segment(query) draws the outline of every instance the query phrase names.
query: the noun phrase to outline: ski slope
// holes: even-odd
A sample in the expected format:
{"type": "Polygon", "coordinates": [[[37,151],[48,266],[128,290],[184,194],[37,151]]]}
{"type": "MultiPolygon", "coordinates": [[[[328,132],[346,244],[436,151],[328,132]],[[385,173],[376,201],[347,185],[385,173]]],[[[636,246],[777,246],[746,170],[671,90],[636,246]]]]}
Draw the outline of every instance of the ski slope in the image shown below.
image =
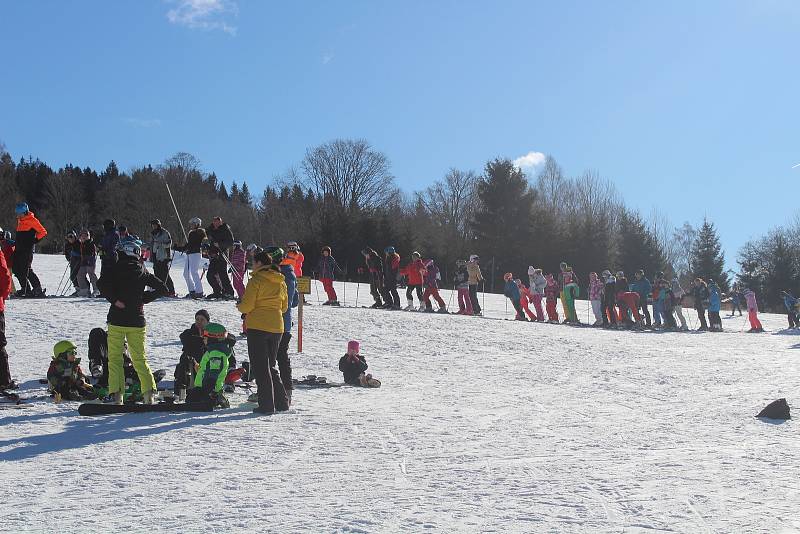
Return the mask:
{"type": "MultiPolygon", "coordinates": [[[[800,394],[800,338],[785,331],[785,316],[761,315],[767,334],[740,334],[745,318],[723,319],[727,333],[640,333],[429,314],[315,306],[306,307],[305,352],[292,356],[296,376],[312,373],[340,380],[337,364],[349,338],[359,340],[372,373],[383,381],[381,389],[296,390],[292,412],[268,418],[254,416],[245,407],[204,414],[140,414],[87,418],[77,416],[77,404],[38,399],[28,408],[0,410],[0,478],[4,481],[0,530],[6,532],[646,532],[800,532],[800,438],[796,421],[765,423],[752,417],[768,402],[783,396],[796,405],[800,394]]],[[[89,329],[104,325],[108,304],[102,299],[10,300],[6,314],[12,372],[25,397],[45,393],[38,380],[45,375],[54,342],[66,337],[77,342],[85,359],[89,329]]],[[[201,305],[236,334],[241,322],[232,303],[161,300],[146,306],[151,367],[173,369],[180,353],[179,335],[201,305]]],[[[47,287],[54,291],[65,265],[62,257],[37,255],[33,265],[47,287]]],[[[485,295],[486,313],[489,318],[512,318],[501,296],[485,295]]],[[[346,304],[370,304],[367,286],[347,285],[346,304]]],[[[180,293],[186,290],[178,264],[172,274],[180,293]]],[[[236,345],[239,359],[246,358],[246,341],[236,345]]],[[[340,300],[344,300],[344,284],[337,284],[340,300]]]]}

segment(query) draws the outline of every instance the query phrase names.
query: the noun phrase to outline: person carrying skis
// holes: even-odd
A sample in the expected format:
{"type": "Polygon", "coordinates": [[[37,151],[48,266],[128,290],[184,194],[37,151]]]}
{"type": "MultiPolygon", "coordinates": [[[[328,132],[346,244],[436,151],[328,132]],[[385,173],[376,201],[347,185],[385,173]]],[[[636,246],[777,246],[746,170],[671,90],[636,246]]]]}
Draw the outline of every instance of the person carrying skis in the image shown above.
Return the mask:
{"type": "Polygon", "coordinates": [[[467,264],[466,260],[456,260],[456,269],[454,277],[454,286],[456,289],[458,294],[459,314],[464,315],[473,315],[474,311],[472,307],[472,303],[469,291],[469,276],[467,264]]]}
{"type": "Polygon", "coordinates": [[[384,263],[384,298],[385,302],[384,309],[401,310],[400,298],[397,289],[397,281],[400,268],[400,256],[396,252],[394,246],[389,246],[384,249],[385,254],[384,263]]]}
{"type": "Polygon", "coordinates": [[[411,261],[401,270],[401,274],[406,276],[408,281],[406,289],[406,294],[408,306],[404,310],[409,311],[414,311],[413,294],[415,290],[419,302],[418,311],[425,311],[426,307],[423,301],[423,293],[422,289],[423,281],[426,270],[424,263],[419,252],[413,251],[411,257],[411,261]]]}
{"type": "Polygon", "coordinates": [[[756,294],[751,289],[747,288],[744,293],[745,300],[747,305],[748,316],[751,328],[747,333],[759,333],[764,332],[763,327],[758,318],[758,308],[756,294]]]}
{"type": "Polygon", "coordinates": [[[301,294],[297,290],[297,278],[294,272],[295,263],[291,258],[287,257],[283,249],[276,247],[267,247],[265,250],[275,263],[279,263],[279,269],[286,285],[288,307],[283,313],[283,333],[279,342],[276,360],[281,380],[285,390],[289,406],[291,406],[293,389],[292,371],[290,358],[288,352],[291,339],[292,319],[292,308],[298,307],[301,294]]]}
{"type": "Polygon", "coordinates": [[[370,277],[370,292],[374,300],[374,304],[370,307],[374,309],[383,307],[382,297],[384,292],[383,287],[383,263],[380,257],[376,251],[369,247],[367,247],[361,251],[365,259],[365,263],[370,277]]]}
{"type": "Polygon", "coordinates": [[[195,363],[196,374],[193,387],[187,394],[187,402],[212,402],[214,406],[229,408],[230,404],[223,393],[225,379],[228,375],[229,363],[233,350],[228,338],[227,331],[223,325],[216,323],[207,323],[203,329],[202,340],[204,347],[204,351],[200,361],[195,363]]]}
{"type": "Polygon", "coordinates": [[[174,373],[174,391],[176,395],[181,395],[181,390],[186,390],[190,389],[191,379],[195,364],[199,362],[205,350],[205,346],[203,340],[203,331],[210,321],[210,316],[208,311],[204,309],[200,309],[195,314],[194,319],[194,323],[180,334],[179,338],[182,345],[182,352],[174,373]]]}
{"type": "MultiPolygon", "coordinates": [[[[650,328],[652,325],[650,311],[649,313],[648,301],[653,291],[653,286],[645,274],[644,270],[640,269],[635,274],[635,279],[630,285],[630,290],[636,292],[639,296],[639,303],[641,314],[644,319],[644,324],[646,328],[650,328]]],[[[656,305],[654,300],[654,315],[656,315],[655,309],[656,305]]],[[[660,317],[657,321],[660,326],[660,317]]]]}
{"type": "Polygon", "coordinates": [[[154,219],[150,221],[151,229],[151,237],[149,245],[154,272],[153,274],[165,283],[168,289],[168,296],[175,297],[175,292],[174,285],[169,272],[172,260],[172,253],[173,243],[171,235],[169,231],[162,227],[160,219],[154,219]]]}
{"type": "Polygon", "coordinates": [[[80,264],[79,269],[77,274],[79,286],[79,296],[86,297],[97,297],[100,295],[98,287],[98,279],[95,273],[97,249],[89,230],[85,229],[80,232],[78,247],[80,264]]]}
{"type": "Polygon", "coordinates": [[[44,297],[44,292],[39,279],[32,269],[32,264],[35,244],[41,241],[47,234],[46,230],[30,210],[25,202],[17,203],[15,210],[17,221],[13,271],[20,284],[20,290],[16,295],[20,297],[44,297]]]}
{"type": "Polygon", "coordinates": [[[204,297],[204,292],[201,273],[202,263],[202,246],[203,242],[206,238],[206,232],[202,227],[202,220],[197,217],[193,217],[188,223],[190,230],[187,237],[187,243],[183,245],[175,245],[174,250],[184,252],[186,257],[183,274],[185,280],[189,291],[187,298],[199,299],[204,297]]]}
{"type": "Polygon", "coordinates": [[[214,281],[218,281],[219,287],[213,289],[218,298],[233,299],[234,292],[228,272],[230,250],[233,246],[234,238],[232,231],[228,224],[224,222],[221,217],[217,216],[213,218],[210,226],[206,228],[206,234],[211,245],[217,249],[217,257],[218,261],[210,261],[207,274],[207,278],[210,284],[214,287],[214,281]]]}
{"type": "Polygon", "coordinates": [[[253,259],[253,271],[250,281],[246,287],[244,296],[238,306],[239,311],[245,314],[248,328],[247,341],[251,373],[256,378],[258,405],[252,412],[266,415],[289,410],[288,398],[279,371],[275,368],[280,340],[284,332],[284,314],[289,306],[286,283],[278,267],[266,250],[256,254],[253,259]]]}
{"type": "Polygon", "coordinates": [[[797,309],[798,303],[798,299],[793,296],[789,291],[782,291],[781,294],[787,313],[788,324],[790,329],[800,327],[800,322],[798,322],[797,309]]]}
{"type": "Polygon", "coordinates": [[[125,239],[118,244],[118,260],[109,271],[102,273],[98,283],[102,296],[106,298],[111,305],[107,316],[108,328],[109,392],[115,404],[122,404],[125,387],[125,378],[123,370],[124,346],[127,340],[132,362],[140,381],[143,398],[146,404],[152,404],[155,398],[156,384],[145,353],[146,323],[144,313],[144,305],[168,293],[167,287],[162,281],[147,271],[141,263],[141,240],[125,239]],[[153,291],[145,291],[145,287],[151,287],[153,291]]]}
{"type": "Polygon", "coordinates": [[[50,394],[55,398],[56,402],[63,400],[73,401],[92,400],[97,398],[97,394],[92,386],[88,381],[80,366],[81,359],[77,357],[77,347],[71,341],[63,340],[55,344],[53,348],[53,357],[47,372],[47,377],[50,394]]]}
{"type": "MultiPolygon", "coordinates": [[[[532,295],[532,300],[536,313],[537,321],[542,322],[546,320],[542,307],[542,300],[545,295],[545,289],[547,285],[547,280],[542,273],[542,269],[538,268],[533,268],[533,275],[528,277],[531,283],[530,288],[532,295]]],[[[531,268],[529,266],[529,273],[531,268]]]]}
{"type": "Polygon", "coordinates": [[[117,257],[116,248],[119,242],[120,237],[116,225],[115,219],[106,219],[103,223],[104,233],[100,243],[101,271],[101,277],[106,268],[111,268],[115,264],[117,257]]]}
{"type": "Polygon", "coordinates": [[[721,293],[718,286],[714,280],[710,279],[708,283],[709,299],[708,309],[709,325],[709,331],[722,331],[723,329],[720,315],[721,305],[721,293]]]}
{"type": "Polygon", "coordinates": [[[478,298],[478,284],[484,281],[480,267],[480,257],[474,254],[469,256],[469,261],[467,264],[467,270],[469,277],[468,281],[469,285],[469,294],[471,302],[471,306],[474,315],[482,315],[482,310],[478,298]]]}
{"type": "Polygon", "coordinates": [[[12,276],[7,264],[5,250],[0,251],[0,390],[12,389],[16,389],[16,384],[12,379],[9,364],[9,355],[6,348],[7,344],[5,320],[5,301],[10,296],[12,289],[12,276]]]}
{"type": "Polygon", "coordinates": [[[317,267],[318,276],[323,285],[324,290],[327,296],[327,301],[323,305],[339,306],[338,297],[334,288],[333,283],[336,277],[336,273],[341,273],[343,272],[335,259],[332,255],[332,249],[328,246],[324,246],[321,250],[321,255],[317,267]]]}
{"type": "Polygon", "coordinates": [[[547,283],[544,290],[546,299],[546,307],[548,319],[548,322],[553,323],[559,323],[559,316],[557,310],[557,302],[560,291],[559,285],[552,274],[548,273],[545,278],[547,283]]]}
{"type": "Polygon", "coordinates": [[[603,314],[602,307],[603,293],[605,285],[595,272],[589,272],[589,298],[595,319],[593,326],[599,326],[603,325],[603,314]]]}
{"type": "Polygon", "coordinates": [[[705,306],[707,305],[709,297],[709,291],[706,283],[702,278],[698,277],[694,281],[692,291],[692,295],[694,299],[694,306],[700,322],[700,327],[696,330],[701,331],[708,331],[705,314],[705,306]]]}
{"type": "Polygon", "coordinates": [[[425,270],[425,274],[423,279],[423,283],[425,287],[423,298],[426,312],[434,312],[430,298],[432,297],[436,300],[438,307],[437,313],[448,313],[446,305],[439,293],[438,282],[440,279],[440,271],[432,259],[424,259],[425,270]]]}
{"type": "Polygon", "coordinates": [[[515,279],[514,282],[518,289],[520,296],[519,303],[521,308],[532,322],[537,320],[536,315],[529,309],[529,304],[532,300],[532,295],[528,287],[524,285],[520,279],[515,279]]]}

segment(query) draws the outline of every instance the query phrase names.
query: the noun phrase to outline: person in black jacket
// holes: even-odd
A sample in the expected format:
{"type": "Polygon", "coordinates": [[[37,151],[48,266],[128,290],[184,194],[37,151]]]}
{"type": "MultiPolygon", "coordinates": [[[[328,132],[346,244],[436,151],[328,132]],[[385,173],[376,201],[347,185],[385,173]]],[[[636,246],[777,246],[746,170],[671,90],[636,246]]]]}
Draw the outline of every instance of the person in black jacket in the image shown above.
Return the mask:
{"type": "Polygon", "coordinates": [[[116,223],[114,219],[106,219],[103,223],[104,234],[101,240],[99,249],[101,260],[101,275],[107,269],[111,269],[116,261],[117,257],[116,248],[119,242],[120,237],[116,227],[116,223]]]}
{"type": "Polygon", "coordinates": [[[64,255],[68,262],[70,271],[69,272],[70,280],[74,287],[75,291],[71,296],[78,296],[81,285],[78,278],[78,274],[80,267],[80,248],[76,233],[74,231],[70,231],[65,237],[64,248],[64,255]]]}
{"type": "Polygon", "coordinates": [[[604,270],[602,274],[605,284],[603,298],[603,324],[605,327],[610,326],[615,327],[617,324],[616,297],[616,277],[608,270],[604,270]]]}
{"type": "Polygon", "coordinates": [[[203,241],[207,238],[206,231],[201,227],[202,223],[201,219],[197,217],[193,217],[189,222],[190,230],[187,237],[187,243],[183,245],[175,245],[174,250],[183,252],[186,256],[183,273],[189,292],[186,298],[193,298],[198,299],[204,296],[201,271],[202,259],[202,247],[203,241]]]}
{"type": "Polygon", "coordinates": [[[114,403],[122,404],[125,387],[125,379],[123,369],[123,353],[126,339],[134,367],[140,380],[142,393],[145,403],[151,404],[154,400],[156,385],[145,355],[145,336],[146,332],[143,306],[168,292],[166,285],[143,267],[141,260],[141,241],[127,239],[120,242],[118,246],[118,258],[111,271],[102,273],[99,282],[101,293],[111,304],[107,317],[108,329],[109,393],[113,398],[114,403]],[[151,287],[154,291],[145,291],[145,287],[151,287]]]}
{"type": "Polygon", "coordinates": [[[230,250],[233,246],[234,238],[232,231],[227,223],[223,222],[221,217],[217,216],[212,220],[212,224],[206,229],[206,233],[211,244],[219,249],[220,261],[210,263],[207,275],[209,282],[215,279],[219,280],[221,292],[215,288],[215,293],[220,293],[222,297],[229,298],[233,297],[234,291],[228,273],[228,269],[230,254],[230,250]]]}
{"type": "Polygon", "coordinates": [[[369,367],[364,358],[360,353],[360,345],[358,341],[348,341],[348,346],[346,354],[341,357],[339,361],[339,369],[343,374],[344,382],[351,385],[361,386],[361,378],[369,367]]]}
{"type": "Polygon", "coordinates": [[[370,308],[383,308],[382,298],[383,290],[383,263],[380,257],[376,251],[370,247],[366,247],[362,252],[370,277],[370,292],[374,300],[374,304],[370,308]]]}
{"type": "Polygon", "coordinates": [[[697,313],[700,324],[698,331],[707,331],[708,327],[705,315],[705,308],[708,302],[710,294],[706,283],[702,278],[698,277],[693,281],[692,295],[694,298],[694,306],[697,313]]]}

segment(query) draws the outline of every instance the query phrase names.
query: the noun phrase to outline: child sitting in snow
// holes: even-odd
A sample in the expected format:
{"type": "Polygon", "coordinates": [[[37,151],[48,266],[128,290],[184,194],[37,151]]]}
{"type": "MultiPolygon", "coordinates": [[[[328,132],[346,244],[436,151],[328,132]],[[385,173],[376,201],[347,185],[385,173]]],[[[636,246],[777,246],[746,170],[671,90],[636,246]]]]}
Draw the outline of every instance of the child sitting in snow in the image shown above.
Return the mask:
{"type": "Polygon", "coordinates": [[[195,363],[196,376],[193,389],[187,393],[187,402],[204,402],[211,400],[218,406],[228,409],[229,403],[223,393],[226,378],[228,374],[229,364],[232,350],[225,327],[217,323],[208,323],[203,330],[203,342],[205,346],[205,351],[199,363],[195,363]]]}
{"type": "Polygon", "coordinates": [[[77,356],[77,347],[70,341],[65,340],[57,342],[53,349],[54,355],[47,373],[47,377],[50,391],[56,401],[65,400],[73,400],[77,401],[97,398],[94,388],[90,385],[79,364],[81,360],[77,356]]]}
{"type": "Polygon", "coordinates": [[[343,375],[345,383],[356,386],[369,387],[380,387],[381,383],[370,374],[364,374],[368,367],[364,357],[360,353],[360,345],[358,341],[351,340],[348,343],[346,354],[339,359],[339,368],[343,375]]]}

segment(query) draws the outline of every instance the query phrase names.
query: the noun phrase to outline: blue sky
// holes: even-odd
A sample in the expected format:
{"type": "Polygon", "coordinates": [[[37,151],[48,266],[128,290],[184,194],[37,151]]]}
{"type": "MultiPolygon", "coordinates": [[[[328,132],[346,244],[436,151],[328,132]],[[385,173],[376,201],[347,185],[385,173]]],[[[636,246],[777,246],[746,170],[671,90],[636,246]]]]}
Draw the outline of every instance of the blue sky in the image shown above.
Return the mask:
{"type": "Polygon", "coordinates": [[[306,148],[338,137],[363,137],[388,155],[399,184],[408,192],[426,187],[452,167],[480,170],[487,159],[499,156],[517,158],[533,152],[552,154],[570,176],[589,168],[614,181],[628,203],[646,214],[656,205],[677,224],[709,217],[719,228],[730,266],[740,245],[794,215],[800,175],[797,135],[800,91],[799,37],[800,3],[793,0],[632,2],[324,1],[279,2],[231,0],[32,2],[0,0],[3,79],[0,83],[0,137],[15,158],[30,154],[58,167],[67,163],[102,168],[113,158],[124,169],[146,163],[158,163],[177,151],[190,151],[226,182],[246,180],[258,192],[275,176],[301,160],[306,148]]]}

